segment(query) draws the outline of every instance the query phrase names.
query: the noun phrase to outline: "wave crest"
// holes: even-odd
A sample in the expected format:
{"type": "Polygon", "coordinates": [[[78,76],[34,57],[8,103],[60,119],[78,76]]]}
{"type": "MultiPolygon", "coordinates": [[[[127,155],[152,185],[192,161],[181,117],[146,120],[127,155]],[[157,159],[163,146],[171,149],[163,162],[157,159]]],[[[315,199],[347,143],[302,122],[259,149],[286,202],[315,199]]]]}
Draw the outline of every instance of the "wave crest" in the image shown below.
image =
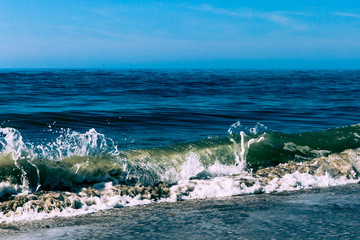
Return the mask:
{"type": "MultiPolygon", "coordinates": [[[[261,123],[252,128],[246,127],[237,122],[230,127],[228,136],[211,138],[191,143],[182,143],[156,148],[119,151],[113,140],[98,132],[93,128],[84,133],[68,130],[62,132],[54,141],[41,145],[35,145],[24,141],[19,131],[12,128],[0,128],[0,182],[6,182],[16,186],[14,192],[35,192],[39,190],[58,190],[77,191],[83,187],[90,186],[96,183],[110,181],[116,184],[120,183],[130,185],[140,184],[145,185],[154,185],[160,182],[175,184],[181,180],[200,179],[206,179],[252,172],[290,162],[302,162],[350,149],[360,148],[360,125],[356,125],[310,133],[294,134],[287,134],[269,130],[261,123]]],[[[358,161],[354,161],[353,166],[357,166],[358,161]]]]}

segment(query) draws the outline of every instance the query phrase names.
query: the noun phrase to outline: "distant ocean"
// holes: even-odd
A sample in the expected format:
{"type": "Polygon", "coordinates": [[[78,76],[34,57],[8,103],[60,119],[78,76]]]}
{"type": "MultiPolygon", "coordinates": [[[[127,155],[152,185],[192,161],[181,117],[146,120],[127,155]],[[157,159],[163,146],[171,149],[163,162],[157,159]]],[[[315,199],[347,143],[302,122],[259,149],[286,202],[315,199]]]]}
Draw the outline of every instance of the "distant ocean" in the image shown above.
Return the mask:
{"type": "Polygon", "coordinates": [[[323,187],[350,183],[359,181],[360,164],[360,71],[236,70],[102,70],[2,69],[0,76],[0,222],[6,222],[82,214],[110,208],[152,203],[158,201],[175,201],[198,198],[219,197],[243,194],[274,192],[314,187],[323,187]]]}

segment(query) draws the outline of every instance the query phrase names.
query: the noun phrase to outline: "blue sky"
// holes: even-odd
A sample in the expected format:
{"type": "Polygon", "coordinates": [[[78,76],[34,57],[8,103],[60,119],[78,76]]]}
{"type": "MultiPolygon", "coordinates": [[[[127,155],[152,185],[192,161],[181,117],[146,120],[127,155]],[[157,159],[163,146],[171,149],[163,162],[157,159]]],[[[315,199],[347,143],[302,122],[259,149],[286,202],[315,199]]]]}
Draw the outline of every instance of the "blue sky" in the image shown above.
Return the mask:
{"type": "Polygon", "coordinates": [[[245,1],[173,1],[169,2],[153,1],[112,1],[42,0],[22,1],[0,0],[0,68],[54,67],[67,68],[228,68],[360,68],[360,1],[266,1],[249,0],[245,1]]]}

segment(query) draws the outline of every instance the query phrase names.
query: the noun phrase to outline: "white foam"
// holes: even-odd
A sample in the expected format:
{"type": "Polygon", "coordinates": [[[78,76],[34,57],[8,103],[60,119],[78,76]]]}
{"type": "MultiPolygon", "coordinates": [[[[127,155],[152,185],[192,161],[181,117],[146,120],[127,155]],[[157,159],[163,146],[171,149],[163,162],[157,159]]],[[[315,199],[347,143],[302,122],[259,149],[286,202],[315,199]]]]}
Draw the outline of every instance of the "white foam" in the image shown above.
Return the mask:
{"type": "Polygon", "coordinates": [[[219,163],[221,162],[216,161],[214,164],[208,167],[208,171],[213,175],[228,176],[244,173],[244,169],[238,166],[234,165],[226,165],[219,163]]]}
{"type": "Polygon", "coordinates": [[[54,217],[67,217],[86,214],[96,212],[100,210],[105,210],[114,208],[125,207],[133,206],[141,204],[148,204],[153,202],[153,200],[144,199],[140,199],[139,196],[134,197],[126,196],[121,196],[115,193],[114,192],[112,182],[107,182],[109,183],[104,183],[105,189],[103,189],[102,193],[98,198],[97,196],[89,197],[83,194],[81,198],[70,196],[69,199],[73,201],[80,201],[82,208],[76,209],[68,207],[60,211],[60,209],[55,209],[48,213],[43,211],[37,213],[37,210],[30,207],[30,202],[25,203],[22,207],[18,207],[15,212],[11,212],[5,215],[3,212],[0,212],[0,222],[7,222],[20,221],[37,220],[54,217]]]}
{"type": "Polygon", "coordinates": [[[336,178],[332,178],[328,173],[323,176],[315,176],[305,173],[294,172],[294,173],[285,175],[281,178],[275,178],[266,185],[261,184],[258,180],[249,175],[238,176],[235,178],[227,176],[228,177],[218,177],[208,180],[185,180],[179,181],[177,185],[171,187],[172,198],[174,199],[176,195],[182,195],[181,199],[214,198],[225,197],[242,194],[265,193],[288,191],[291,191],[315,187],[326,187],[359,182],[359,179],[347,179],[344,177],[336,178]],[[247,186],[241,181],[237,179],[245,178],[254,181],[254,185],[247,186]]]}
{"type": "Polygon", "coordinates": [[[193,199],[212,198],[216,198],[232,196],[242,194],[248,194],[256,192],[260,189],[260,185],[258,183],[250,187],[246,187],[245,185],[241,185],[238,181],[233,178],[227,177],[217,177],[210,180],[185,180],[179,181],[177,185],[171,187],[171,196],[174,200],[174,197],[180,194],[187,193],[180,198],[185,199],[193,199]]]}
{"type": "Polygon", "coordinates": [[[186,162],[183,164],[182,165],[180,171],[180,179],[188,179],[195,176],[199,173],[206,169],[200,161],[200,159],[199,155],[193,152],[190,152],[189,156],[186,158],[186,162]]]}
{"type": "Polygon", "coordinates": [[[307,173],[301,173],[297,171],[291,174],[286,174],[281,178],[275,178],[269,182],[269,184],[264,187],[264,192],[266,193],[286,191],[291,191],[315,187],[327,187],[331,186],[342,185],[350,183],[358,182],[360,180],[350,179],[346,179],[345,177],[341,177],[336,179],[332,177],[328,174],[321,176],[317,176],[311,175],[307,173]]]}
{"type": "MultiPolygon", "coordinates": [[[[175,185],[170,188],[170,197],[161,199],[158,202],[171,202],[180,199],[192,199],[215,198],[227,197],[236,195],[290,191],[314,187],[326,187],[358,182],[358,179],[347,179],[343,177],[335,179],[328,174],[321,176],[314,176],[307,173],[303,173],[295,172],[291,174],[287,174],[280,178],[275,178],[265,185],[255,178],[249,173],[243,172],[243,174],[235,177],[227,176],[216,177],[212,179],[204,180],[181,180],[175,185]],[[255,182],[248,186],[244,183],[244,179],[255,182]]],[[[81,202],[81,209],[66,208],[62,211],[55,209],[48,213],[40,212],[30,208],[26,203],[23,207],[19,207],[16,211],[6,215],[0,212],[0,222],[7,222],[29,220],[35,220],[58,216],[66,217],[90,213],[102,210],[152,203],[155,200],[142,199],[138,196],[133,197],[120,195],[115,191],[111,182],[94,185],[94,188],[102,189],[100,196],[89,197],[85,194],[80,194],[81,198],[73,199],[81,202]]],[[[16,191],[16,188],[8,183],[2,183],[0,186],[0,194],[9,191],[16,191]]]]}

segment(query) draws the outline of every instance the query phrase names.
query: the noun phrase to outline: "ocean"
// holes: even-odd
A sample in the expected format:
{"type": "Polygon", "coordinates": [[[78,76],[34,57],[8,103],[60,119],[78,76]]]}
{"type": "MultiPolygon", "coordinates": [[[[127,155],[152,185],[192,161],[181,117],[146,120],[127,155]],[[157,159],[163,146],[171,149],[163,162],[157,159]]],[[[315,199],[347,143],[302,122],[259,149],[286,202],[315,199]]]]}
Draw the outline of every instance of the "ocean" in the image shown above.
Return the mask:
{"type": "Polygon", "coordinates": [[[212,70],[155,70],[133,69],[129,70],[93,69],[1,69],[0,77],[0,222],[24,221],[59,216],[64,217],[95,212],[101,210],[158,202],[174,202],[190,199],[213,198],[246,194],[279,192],[347,184],[359,181],[360,165],[360,71],[351,70],[212,70]]]}

